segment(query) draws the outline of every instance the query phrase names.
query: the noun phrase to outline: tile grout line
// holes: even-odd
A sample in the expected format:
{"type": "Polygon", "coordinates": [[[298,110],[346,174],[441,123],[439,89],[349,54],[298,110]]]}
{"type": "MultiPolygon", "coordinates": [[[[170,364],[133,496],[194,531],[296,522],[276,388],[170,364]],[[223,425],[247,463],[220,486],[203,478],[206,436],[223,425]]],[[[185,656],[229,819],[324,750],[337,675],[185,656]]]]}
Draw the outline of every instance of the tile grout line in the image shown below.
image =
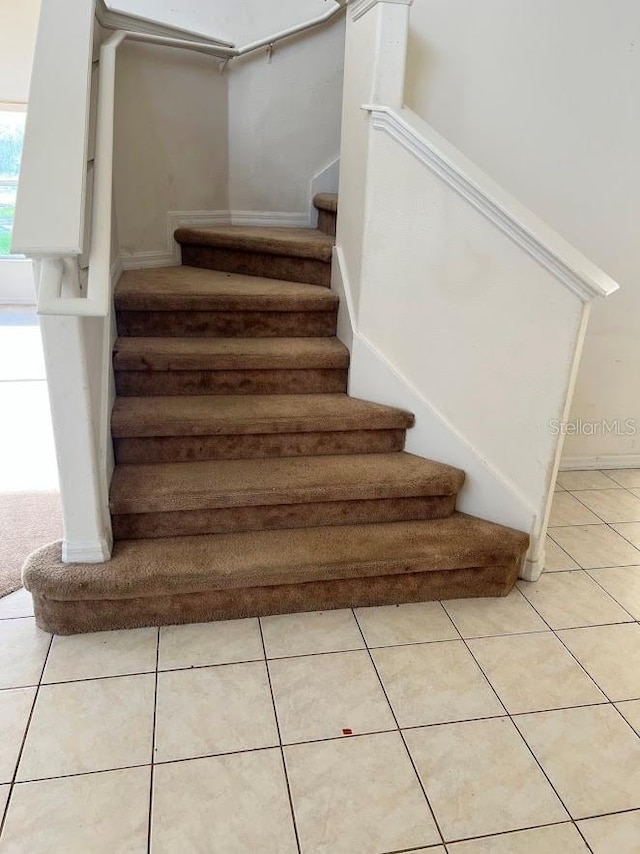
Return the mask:
{"type": "MultiPolygon", "coordinates": [[[[429,811],[433,820],[436,830],[440,837],[441,842],[444,846],[444,835],[441,827],[427,794],[426,789],[419,774],[413,758],[410,752],[403,733],[381,677],[371,652],[368,646],[365,634],[359,622],[355,609],[351,608],[351,612],[365,644],[366,651],[379,683],[384,696],[389,708],[398,732],[418,783],[422,792],[429,811]]],[[[453,628],[457,631],[457,626],[453,628]]]]}
{"type": "Polygon", "coordinates": [[[10,784],[9,792],[0,825],[0,838],[1,838],[6,824],[17,776],[18,771],[31,724],[43,677],[53,643],[54,637],[52,634],[49,639],[49,643],[44,658],[38,682],[24,732],[10,784]]]}
{"type": "Polygon", "coordinates": [[[156,728],[158,705],[158,688],[159,674],[158,670],[159,658],[160,636],[160,627],[157,627],[156,642],[156,657],[153,712],[152,727],[151,752],[150,782],[149,785],[149,812],[147,826],[147,854],[151,854],[152,818],[153,801],[154,779],[155,755],[156,745],[156,728]]]}
{"type": "MultiPolygon", "coordinates": [[[[467,648],[487,682],[491,687],[495,694],[500,704],[504,708],[510,722],[533,759],[548,783],[568,817],[573,820],[571,813],[545,770],[514,720],[514,716],[509,713],[494,687],[488,678],[484,670],[478,661],[464,638],[463,639],[467,648]]],[[[555,634],[545,619],[532,605],[537,614],[551,630],[555,634]]]]}
{"type": "Polygon", "coordinates": [[[266,647],[262,623],[262,619],[259,616],[257,619],[263,651],[265,668],[267,675],[274,717],[275,722],[282,765],[289,803],[292,822],[298,854],[301,854],[301,847],[295,811],[284,751],[280,726],[267,656],[266,647]]]}

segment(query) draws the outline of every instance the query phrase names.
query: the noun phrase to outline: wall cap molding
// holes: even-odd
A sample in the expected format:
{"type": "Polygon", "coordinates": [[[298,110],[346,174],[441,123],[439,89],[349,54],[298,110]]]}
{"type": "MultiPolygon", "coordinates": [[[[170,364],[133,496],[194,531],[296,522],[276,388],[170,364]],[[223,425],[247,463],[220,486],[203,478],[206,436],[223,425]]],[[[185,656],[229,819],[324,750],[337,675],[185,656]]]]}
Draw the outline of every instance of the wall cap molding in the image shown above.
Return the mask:
{"type": "Polygon", "coordinates": [[[353,0],[349,3],[352,19],[355,21],[362,17],[373,8],[380,3],[398,5],[411,6],[414,0],[353,0]]]}
{"type": "Polygon", "coordinates": [[[620,455],[580,456],[568,457],[562,458],[559,468],[560,471],[600,470],[609,470],[632,468],[640,468],[640,454],[622,454],[620,455]]]}
{"type": "Polygon", "coordinates": [[[403,108],[400,112],[383,105],[366,105],[362,108],[370,113],[373,128],[385,132],[472,205],[585,303],[597,297],[605,297],[619,289],[619,285],[557,233],[505,191],[501,187],[432,129],[428,124],[410,110],[403,108]]]}

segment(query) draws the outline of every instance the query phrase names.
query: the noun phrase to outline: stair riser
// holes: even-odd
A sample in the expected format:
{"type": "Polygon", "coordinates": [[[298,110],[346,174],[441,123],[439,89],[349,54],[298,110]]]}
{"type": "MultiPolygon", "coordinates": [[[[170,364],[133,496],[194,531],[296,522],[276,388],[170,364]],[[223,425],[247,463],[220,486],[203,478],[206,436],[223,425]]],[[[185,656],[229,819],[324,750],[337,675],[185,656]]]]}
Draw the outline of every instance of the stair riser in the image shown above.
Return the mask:
{"type": "Polygon", "coordinates": [[[65,601],[48,599],[36,593],[33,597],[37,624],[44,631],[62,635],[124,628],[192,623],[300,612],[396,604],[459,598],[506,596],[515,584],[520,565],[520,557],[509,564],[477,568],[410,572],[404,574],[237,589],[228,589],[197,593],[114,600],[93,599],[65,601]]]}
{"type": "Polygon", "coordinates": [[[257,252],[232,250],[206,246],[182,244],[182,264],[191,266],[247,275],[258,276],[295,282],[320,285],[330,288],[331,282],[331,264],[324,261],[298,257],[290,257],[257,252]]]}
{"type": "Polygon", "coordinates": [[[431,496],[427,497],[383,500],[347,501],[250,507],[239,507],[210,510],[112,515],[114,537],[118,540],[150,538],[250,531],[299,528],[443,518],[451,515],[455,508],[456,496],[431,496]]]}
{"type": "Polygon", "coordinates": [[[319,210],[318,213],[318,229],[331,236],[335,237],[336,235],[337,214],[329,211],[319,210]]]}
{"type": "Polygon", "coordinates": [[[403,450],[405,441],[405,429],[377,430],[279,434],[233,435],[164,437],[115,439],[114,446],[117,463],[149,463],[252,458],[283,457],[311,455],[370,453],[386,453],[403,450]]]}
{"type": "Polygon", "coordinates": [[[344,393],[347,389],[348,370],[263,370],[227,371],[115,371],[117,395],[124,396],[243,394],[297,394],[320,393],[344,393]]]}
{"type": "Polygon", "coordinates": [[[336,335],[337,311],[319,312],[217,312],[191,311],[126,311],[118,310],[117,315],[118,335],[123,336],[156,337],[213,337],[224,338],[247,337],[330,337],[336,335]]]}

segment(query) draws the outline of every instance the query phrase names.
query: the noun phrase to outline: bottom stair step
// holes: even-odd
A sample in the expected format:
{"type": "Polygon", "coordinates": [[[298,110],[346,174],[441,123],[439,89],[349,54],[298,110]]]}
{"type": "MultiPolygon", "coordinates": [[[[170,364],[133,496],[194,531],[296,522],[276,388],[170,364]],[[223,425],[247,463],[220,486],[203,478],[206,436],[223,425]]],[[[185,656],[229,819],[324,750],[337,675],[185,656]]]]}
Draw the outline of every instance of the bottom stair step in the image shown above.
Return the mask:
{"type": "Polygon", "coordinates": [[[233,534],[116,542],[111,561],[103,564],[62,564],[60,542],[32,553],[24,569],[24,585],[33,595],[38,626],[48,631],[65,634],[152,625],[164,625],[302,611],[452,598],[506,595],[514,584],[528,543],[527,534],[457,513],[446,519],[233,534]]]}

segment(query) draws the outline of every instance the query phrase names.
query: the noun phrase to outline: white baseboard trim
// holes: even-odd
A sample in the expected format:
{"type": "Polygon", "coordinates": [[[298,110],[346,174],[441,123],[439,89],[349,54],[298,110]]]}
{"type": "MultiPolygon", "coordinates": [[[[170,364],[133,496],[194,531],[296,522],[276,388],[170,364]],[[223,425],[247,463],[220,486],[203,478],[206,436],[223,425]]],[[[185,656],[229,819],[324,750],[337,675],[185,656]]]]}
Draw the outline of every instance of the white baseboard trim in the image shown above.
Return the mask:
{"type": "Polygon", "coordinates": [[[309,196],[310,200],[309,219],[311,227],[317,227],[318,217],[318,212],[313,204],[313,200],[318,193],[338,193],[339,187],[340,157],[336,158],[310,180],[309,196]]]}
{"type": "Polygon", "coordinates": [[[541,548],[535,557],[529,554],[525,557],[519,576],[522,579],[531,582],[535,582],[539,580],[544,570],[546,558],[545,549],[541,548]]]}
{"type": "Polygon", "coordinates": [[[111,549],[109,544],[106,539],[102,539],[93,541],[69,541],[65,539],[62,544],[62,563],[102,563],[109,560],[111,556],[111,549]]]}
{"type": "Polygon", "coordinates": [[[181,227],[212,227],[230,225],[297,228],[310,226],[309,214],[297,212],[220,210],[216,211],[168,211],[166,217],[166,231],[165,248],[160,250],[148,250],[136,252],[121,252],[120,258],[124,270],[141,269],[160,267],[179,266],[181,262],[180,246],[174,240],[174,231],[181,227]]]}
{"type": "Polygon", "coordinates": [[[579,456],[562,458],[560,465],[560,471],[592,470],[613,469],[640,468],[640,454],[621,455],[579,456]]]}
{"type": "Polygon", "coordinates": [[[248,226],[277,227],[289,228],[308,227],[310,224],[309,215],[305,213],[293,212],[251,211],[231,210],[230,215],[231,225],[248,226]]]}

